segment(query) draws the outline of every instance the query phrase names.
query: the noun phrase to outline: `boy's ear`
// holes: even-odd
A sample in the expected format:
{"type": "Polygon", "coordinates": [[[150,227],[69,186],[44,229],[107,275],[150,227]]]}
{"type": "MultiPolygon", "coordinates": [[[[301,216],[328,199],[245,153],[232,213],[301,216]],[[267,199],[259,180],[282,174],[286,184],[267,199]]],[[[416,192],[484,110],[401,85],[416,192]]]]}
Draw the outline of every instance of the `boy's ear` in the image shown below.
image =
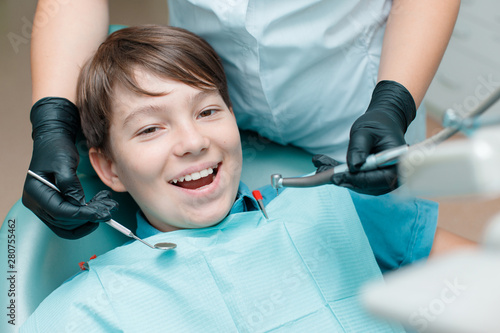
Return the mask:
{"type": "Polygon", "coordinates": [[[108,157],[100,151],[95,148],[89,148],[89,158],[92,165],[94,169],[103,183],[112,189],[116,192],[127,192],[125,187],[117,175],[114,162],[108,157]]]}

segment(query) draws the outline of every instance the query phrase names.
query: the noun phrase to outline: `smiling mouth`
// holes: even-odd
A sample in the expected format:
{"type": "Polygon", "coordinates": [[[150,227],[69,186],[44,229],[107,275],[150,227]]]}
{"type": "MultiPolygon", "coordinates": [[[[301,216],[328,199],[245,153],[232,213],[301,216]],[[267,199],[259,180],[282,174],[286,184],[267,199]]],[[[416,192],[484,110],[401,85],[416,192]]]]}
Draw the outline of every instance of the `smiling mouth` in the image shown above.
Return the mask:
{"type": "Polygon", "coordinates": [[[218,171],[219,165],[198,171],[191,174],[186,175],[178,179],[174,179],[168,182],[171,184],[182,188],[194,190],[194,189],[198,189],[211,184],[215,178],[218,171]]]}

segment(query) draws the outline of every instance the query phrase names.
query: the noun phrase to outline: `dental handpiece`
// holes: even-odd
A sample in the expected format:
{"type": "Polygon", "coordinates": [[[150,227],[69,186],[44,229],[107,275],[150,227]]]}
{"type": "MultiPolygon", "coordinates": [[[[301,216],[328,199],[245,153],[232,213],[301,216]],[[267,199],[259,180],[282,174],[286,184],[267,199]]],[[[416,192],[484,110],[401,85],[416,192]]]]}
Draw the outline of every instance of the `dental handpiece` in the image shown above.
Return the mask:
{"type": "MultiPolygon", "coordinates": [[[[334,174],[343,173],[349,171],[347,164],[340,164],[340,165],[322,172],[317,173],[311,176],[299,177],[283,178],[281,174],[275,174],[271,175],[271,184],[273,188],[277,190],[283,187],[310,187],[323,185],[331,183],[331,179],[334,174]]],[[[369,171],[395,164],[403,154],[405,154],[409,149],[408,145],[401,146],[386,150],[376,154],[369,155],[363,165],[361,166],[360,171],[369,171]]]]}

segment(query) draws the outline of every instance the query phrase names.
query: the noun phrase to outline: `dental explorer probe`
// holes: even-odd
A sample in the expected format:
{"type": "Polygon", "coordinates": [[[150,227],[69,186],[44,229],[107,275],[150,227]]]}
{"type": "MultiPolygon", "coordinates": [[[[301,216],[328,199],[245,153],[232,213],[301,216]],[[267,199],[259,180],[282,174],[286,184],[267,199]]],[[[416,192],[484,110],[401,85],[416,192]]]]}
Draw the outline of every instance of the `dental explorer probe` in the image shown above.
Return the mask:
{"type": "MultiPolygon", "coordinates": [[[[341,164],[333,168],[315,174],[311,176],[299,177],[283,178],[281,174],[275,174],[271,175],[271,184],[273,188],[277,190],[283,187],[309,187],[322,185],[331,183],[331,179],[334,174],[348,172],[348,164],[341,164]]],[[[386,150],[376,154],[369,155],[360,169],[362,171],[366,171],[373,170],[378,168],[395,164],[401,156],[407,152],[409,148],[408,145],[401,146],[386,150]]]]}
{"type": "MultiPolygon", "coordinates": [[[[165,250],[170,250],[176,248],[177,244],[165,242],[156,243],[154,246],[146,242],[138,237],[127,228],[114,220],[110,219],[111,220],[104,222],[116,230],[120,232],[126,236],[133,238],[141,242],[149,247],[154,249],[165,250]]],[[[40,176],[34,172],[28,169],[28,174],[58,192],[61,193],[61,192],[56,186],[40,176]]]]}

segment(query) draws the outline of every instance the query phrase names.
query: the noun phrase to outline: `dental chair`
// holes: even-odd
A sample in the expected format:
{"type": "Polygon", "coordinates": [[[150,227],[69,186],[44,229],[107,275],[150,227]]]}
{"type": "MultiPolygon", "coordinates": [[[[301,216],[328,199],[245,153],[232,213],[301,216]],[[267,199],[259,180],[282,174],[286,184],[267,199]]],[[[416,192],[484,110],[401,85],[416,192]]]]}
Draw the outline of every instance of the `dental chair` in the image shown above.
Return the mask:
{"type": "MultiPolygon", "coordinates": [[[[0,266],[3,276],[0,283],[2,318],[0,322],[0,332],[17,332],[22,324],[37,307],[42,300],[65,281],[80,270],[79,262],[87,262],[93,254],[98,256],[131,240],[102,222],[92,234],[76,240],[67,240],[58,237],[28,209],[19,200],[8,213],[0,230],[0,266]]],[[[286,177],[310,173],[316,170],[311,162],[311,155],[295,147],[278,145],[252,132],[241,132],[243,159],[242,181],[246,183],[251,190],[270,183],[270,174],[280,172],[286,177]]],[[[85,151],[80,151],[81,158],[78,173],[88,201],[100,190],[106,188],[91,167],[85,151]]],[[[138,207],[128,194],[114,192],[112,197],[120,203],[119,210],[113,214],[113,218],[134,232],[136,227],[135,216],[138,207]]]]}

